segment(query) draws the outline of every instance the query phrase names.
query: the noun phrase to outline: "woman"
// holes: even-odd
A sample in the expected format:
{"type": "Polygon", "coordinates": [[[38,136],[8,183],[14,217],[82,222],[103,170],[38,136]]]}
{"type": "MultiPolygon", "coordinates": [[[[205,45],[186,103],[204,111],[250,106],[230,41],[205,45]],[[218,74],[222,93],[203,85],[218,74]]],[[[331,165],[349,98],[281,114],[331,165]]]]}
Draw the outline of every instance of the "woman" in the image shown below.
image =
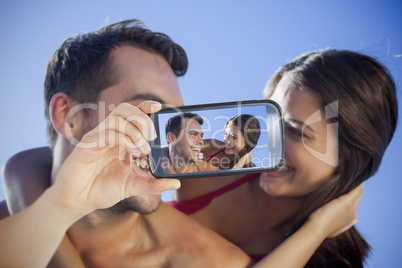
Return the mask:
{"type": "MultiPolygon", "coordinates": [[[[287,128],[287,155],[285,167],[279,174],[262,174],[260,181],[262,188],[270,195],[284,196],[279,191],[286,192],[286,195],[304,195],[303,191],[299,186],[298,194],[284,181],[292,177],[295,188],[297,177],[303,180],[307,195],[290,228],[290,234],[298,229],[313,210],[336,197],[349,191],[373,175],[379,167],[384,153],[392,138],[397,124],[398,108],[394,82],[385,68],[373,58],[350,51],[322,50],[304,54],[278,70],[271,79],[264,91],[264,98],[270,98],[278,102],[285,111],[285,117],[287,128]],[[296,97],[301,104],[305,100],[324,111],[326,115],[321,121],[311,125],[312,130],[295,123],[294,119],[298,119],[298,107],[292,106],[296,97]],[[326,171],[321,170],[321,177],[312,165],[316,154],[311,153],[323,148],[324,142],[318,140],[326,136],[327,141],[337,136],[334,150],[340,153],[333,156],[322,156],[321,160],[326,162],[326,171]],[[317,175],[318,180],[307,182],[307,173],[317,175]],[[275,184],[281,179],[284,185],[275,184]],[[321,132],[319,136],[312,131],[321,132]],[[328,176],[322,175],[328,171],[328,176]],[[305,150],[300,147],[303,143],[305,150]]],[[[317,267],[326,263],[330,266],[343,265],[353,267],[361,267],[370,247],[354,227],[335,239],[326,241],[320,248],[310,261],[308,266],[317,267]]],[[[308,107],[302,107],[303,112],[308,107]]]]}
{"type": "Polygon", "coordinates": [[[224,130],[224,142],[214,139],[210,139],[204,140],[204,145],[201,151],[203,154],[202,162],[207,162],[216,167],[222,170],[227,169],[236,168],[255,167],[255,164],[251,162],[252,151],[258,143],[261,131],[260,124],[257,118],[249,114],[240,114],[232,117],[225,123],[224,130]]]}
{"type": "MultiPolygon", "coordinates": [[[[233,189],[228,193],[216,196],[209,204],[190,216],[214,230],[256,258],[263,256],[271,251],[304,223],[313,210],[333,199],[349,191],[373,175],[380,165],[383,155],[393,136],[397,124],[398,108],[394,82],[386,69],[373,58],[351,51],[341,51],[328,49],[315,51],[301,55],[279,69],[268,83],[264,92],[264,98],[269,98],[279,103],[283,110],[286,127],[286,159],[284,167],[277,171],[269,173],[256,174],[254,179],[233,189]]],[[[326,240],[309,261],[307,267],[362,267],[370,247],[354,227],[335,238],[326,240]]],[[[196,199],[201,199],[207,192],[201,192],[195,180],[183,180],[178,201],[184,205],[196,199]]],[[[230,177],[218,182],[211,180],[203,181],[209,183],[209,192],[219,192],[222,185],[227,186],[238,182],[239,178],[230,177]]]]}

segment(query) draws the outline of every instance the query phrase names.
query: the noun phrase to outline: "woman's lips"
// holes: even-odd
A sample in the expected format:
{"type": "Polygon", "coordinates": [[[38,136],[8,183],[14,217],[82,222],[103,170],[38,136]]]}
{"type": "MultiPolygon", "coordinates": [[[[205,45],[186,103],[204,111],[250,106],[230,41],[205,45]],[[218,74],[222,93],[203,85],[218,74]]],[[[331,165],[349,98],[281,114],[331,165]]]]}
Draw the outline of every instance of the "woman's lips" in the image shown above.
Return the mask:
{"type": "Polygon", "coordinates": [[[293,172],[295,169],[291,167],[285,165],[280,168],[274,171],[270,172],[264,172],[264,175],[271,178],[276,178],[281,177],[288,174],[293,172]]]}
{"type": "Polygon", "coordinates": [[[225,150],[233,150],[234,148],[235,147],[225,146],[225,150]]]}

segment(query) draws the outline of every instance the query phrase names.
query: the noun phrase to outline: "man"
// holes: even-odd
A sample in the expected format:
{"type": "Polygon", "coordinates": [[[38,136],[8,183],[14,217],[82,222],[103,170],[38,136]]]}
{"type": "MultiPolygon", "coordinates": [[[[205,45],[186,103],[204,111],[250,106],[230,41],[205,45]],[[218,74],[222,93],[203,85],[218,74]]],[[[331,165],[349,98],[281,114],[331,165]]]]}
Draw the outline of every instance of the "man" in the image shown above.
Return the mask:
{"type": "MultiPolygon", "coordinates": [[[[143,101],[152,100],[176,106],[182,105],[182,100],[175,75],[179,76],[184,75],[187,69],[187,58],[183,49],[164,34],[151,32],[139,22],[133,20],[120,22],[103,28],[95,32],[67,39],[56,52],[47,67],[45,85],[46,117],[48,121],[48,136],[53,153],[51,178],[53,182],[64,161],[84,135],[99,124],[98,129],[117,128],[134,133],[134,138],[128,139],[126,135],[117,135],[107,132],[95,143],[80,143],[80,146],[105,146],[112,139],[127,139],[127,146],[133,146],[136,150],[133,163],[134,172],[130,176],[131,180],[144,187],[136,196],[125,199],[109,209],[98,210],[81,219],[68,230],[68,235],[85,266],[147,267],[151,266],[196,267],[246,267],[250,261],[249,257],[232,244],[165,204],[160,205],[160,195],[150,194],[149,185],[162,184],[161,191],[179,187],[176,180],[159,181],[154,178],[143,163],[149,148],[147,141],[153,139],[152,126],[146,114],[152,112],[159,103],[143,101]],[[110,112],[120,111],[113,117],[107,117],[110,112]],[[133,124],[122,124],[127,120],[133,124]],[[115,109],[120,103],[130,103],[121,105],[115,109]]],[[[66,239],[62,243],[63,251],[59,252],[55,265],[79,265],[79,258],[74,259],[63,254],[72,244],[66,239]]],[[[6,186],[13,187],[12,175],[7,177],[6,186]]],[[[13,174],[12,160],[4,173],[13,174]]],[[[38,197],[31,194],[30,202],[38,197]]]]}
{"type": "Polygon", "coordinates": [[[164,155],[163,161],[164,174],[187,173],[200,171],[198,167],[199,156],[204,144],[203,137],[203,131],[201,127],[203,123],[203,119],[195,113],[184,112],[176,115],[168,119],[165,128],[166,137],[168,145],[168,150],[164,149],[163,155],[164,155]]]}

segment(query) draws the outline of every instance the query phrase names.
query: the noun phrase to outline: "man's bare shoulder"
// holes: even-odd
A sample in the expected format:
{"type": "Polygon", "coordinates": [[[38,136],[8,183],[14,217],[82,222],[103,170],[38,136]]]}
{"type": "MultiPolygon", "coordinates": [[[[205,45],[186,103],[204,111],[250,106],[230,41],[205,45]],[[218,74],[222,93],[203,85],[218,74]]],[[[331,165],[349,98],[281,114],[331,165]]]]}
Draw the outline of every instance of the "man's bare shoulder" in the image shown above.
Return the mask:
{"type": "Polygon", "coordinates": [[[251,262],[250,257],[236,246],[223,238],[216,233],[168,205],[163,203],[154,216],[157,216],[161,222],[165,222],[164,229],[166,233],[169,245],[170,256],[169,261],[174,267],[182,265],[186,267],[248,267],[251,262]]]}

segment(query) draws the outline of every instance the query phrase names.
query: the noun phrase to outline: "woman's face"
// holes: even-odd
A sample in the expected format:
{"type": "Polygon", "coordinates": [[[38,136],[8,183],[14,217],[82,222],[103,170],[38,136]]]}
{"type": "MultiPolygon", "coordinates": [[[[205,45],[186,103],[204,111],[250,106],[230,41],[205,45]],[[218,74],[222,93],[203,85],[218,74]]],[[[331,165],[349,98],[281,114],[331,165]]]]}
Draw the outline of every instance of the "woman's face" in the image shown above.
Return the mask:
{"type": "Polygon", "coordinates": [[[224,138],[225,146],[225,153],[229,155],[231,155],[239,153],[245,146],[245,140],[243,135],[238,127],[231,122],[230,122],[226,125],[225,130],[225,134],[224,138]]]}
{"type": "Polygon", "coordinates": [[[262,189],[270,195],[292,197],[300,197],[310,193],[321,183],[334,173],[338,158],[337,124],[333,124],[327,123],[324,111],[320,106],[320,98],[307,89],[303,89],[298,86],[292,84],[289,76],[284,76],[279,83],[271,99],[277,102],[282,107],[285,124],[286,146],[286,154],[285,165],[276,171],[263,173],[260,179],[260,185],[262,189]]]}

